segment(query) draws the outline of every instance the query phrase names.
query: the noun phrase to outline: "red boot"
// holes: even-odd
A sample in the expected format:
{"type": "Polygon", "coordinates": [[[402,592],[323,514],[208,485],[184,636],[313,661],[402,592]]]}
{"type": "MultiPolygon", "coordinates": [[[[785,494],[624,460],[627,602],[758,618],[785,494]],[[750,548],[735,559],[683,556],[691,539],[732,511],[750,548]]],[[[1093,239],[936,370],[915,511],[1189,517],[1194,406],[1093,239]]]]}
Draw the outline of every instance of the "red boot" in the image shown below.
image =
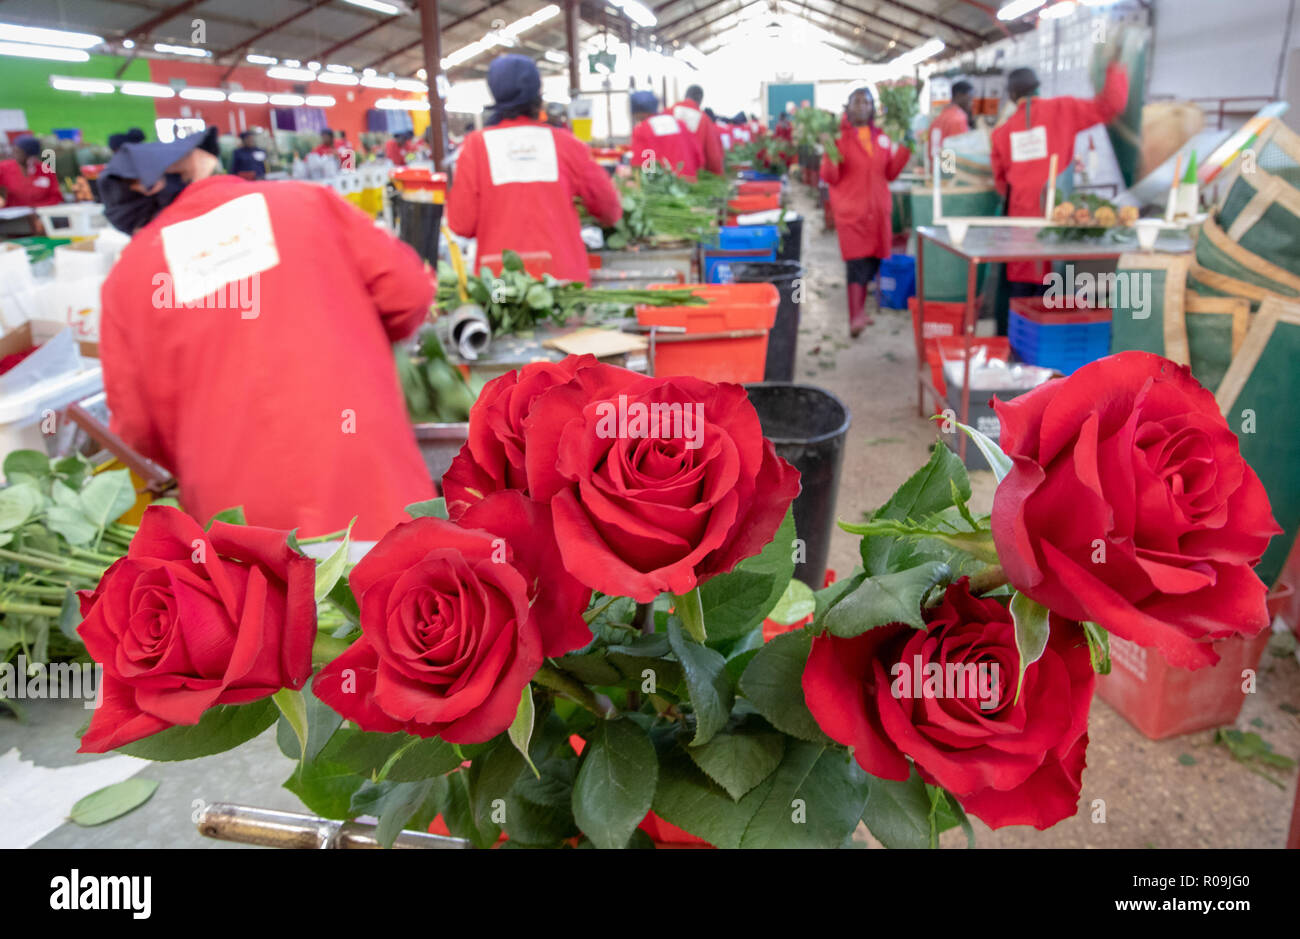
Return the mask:
{"type": "Polygon", "coordinates": [[[850,336],[855,339],[866,327],[874,322],[872,318],[866,314],[865,307],[867,298],[868,286],[863,284],[848,282],[847,288],[850,336]]]}

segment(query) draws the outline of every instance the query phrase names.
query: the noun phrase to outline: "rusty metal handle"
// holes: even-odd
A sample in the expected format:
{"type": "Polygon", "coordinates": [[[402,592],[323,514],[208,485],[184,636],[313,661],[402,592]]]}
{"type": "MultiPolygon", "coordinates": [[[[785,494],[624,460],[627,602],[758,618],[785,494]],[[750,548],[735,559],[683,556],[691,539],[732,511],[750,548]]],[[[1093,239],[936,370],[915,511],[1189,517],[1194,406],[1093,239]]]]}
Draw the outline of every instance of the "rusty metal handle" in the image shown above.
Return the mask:
{"type": "Polygon", "coordinates": [[[155,493],[161,493],[175,486],[175,480],[166,470],[134,449],[78,403],[74,402],[65,409],[66,416],[80,427],[97,443],[112,454],[144,481],[148,490],[155,493]]]}
{"type": "MultiPolygon", "coordinates": [[[[278,848],[303,849],[375,849],[381,847],[375,835],[376,826],[358,822],[326,819],[305,814],[224,803],[216,803],[203,807],[196,824],[199,834],[213,839],[278,848]]],[[[464,849],[472,846],[468,840],[411,831],[401,831],[393,842],[393,848],[464,849]]]]}

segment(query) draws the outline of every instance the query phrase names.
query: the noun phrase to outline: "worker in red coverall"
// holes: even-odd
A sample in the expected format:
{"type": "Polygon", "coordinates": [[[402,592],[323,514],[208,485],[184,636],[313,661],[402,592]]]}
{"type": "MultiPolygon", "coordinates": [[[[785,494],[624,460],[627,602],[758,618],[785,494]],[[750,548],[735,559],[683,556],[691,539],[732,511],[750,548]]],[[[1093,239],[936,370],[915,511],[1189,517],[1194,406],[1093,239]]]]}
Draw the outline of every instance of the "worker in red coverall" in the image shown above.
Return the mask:
{"type": "MultiPolygon", "coordinates": [[[[841,120],[839,137],[836,143],[842,159],[838,164],[823,154],[819,175],[828,185],[842,257],[845,261],[850,335],[855,337],[874,321],[866,309],[870,288],[878,273],[881,260],[890,256],[892,244],[892,199],[887,184],[898,176],[911,157],[911,149],[894,143],[875,123],[875,106],[872,92],[864,86],[851,93],[841,120]]],[[[823,134],[823,146],[830,139],[828,134],[823,134]]]]}
{"type": "Polygon", "coordinates": [[[974,89],[971,83],[963,79],[952,85],[950,102],[931,123],[928,134],[929,154],[933,157],[944,139],[969,132],[972,126],[970,113],[974,89]]]}
{"type": "Polygon", "coordinates": [[[40,144],[34,136],[24,136],[15,141],[16,158],[0,162],[0,206],[15,207],[35,207],[61,204],[63,200],[55,173],[46,168],[40,157],[40,144]]]}
{"type": "Polygon", "coordinates": [[[789,115],[783,113],[778,116],[776,123],[772,132],[772,136],[777,139],[789,142],[793,142],[793,127],[789,115]]]}
{"type": "Polygon", "coordinates": [[[455,177],[447,199],[447,222],[452,231],[464,237],[476,237],[478,258],[507,251],[550,253],[549,273],[563,280],[590,282],[587,254],[573,202],[575,195],[601,226],[613,226],[622,215],[621,200],[608,175],[593,159],[587,146],[573,135],[539,121],[542,108],[540,75],[534,62],[525,55],[511,54],[498,57],[489,67],[488,84],[496,102],[483,130],[468,134],[457,161],[455,177]]]}
{"type": "Polygon", "coordinates": [[[700,85],[691,85],[686,90],[684,99],[673,106],[671,110],[674,116],[684,124],[689,131],[695,133],[700,143],[704,161],[703,166],[708,172],[719,175],[723,174],[724,158],[724,149],[719,130],[713,119],[701,109],[704,93],[700,85]]]}
{"type": "Polygon", "coordinates": [[[389,138],[384,147],[384,153],[388,160],[393,163],[395,167],[401,167],[405,165],[407,155],[415,150],[412,140],[413,131],[400,131],[389,138]]]}
{"type": "MultiPolygon", "coordinates": [[[[1037,98],[1039,80],[1031,68],[1018,68],[1008,76],[1008,96],[1018,105],[1010,118],[991,133],[991,165],[997,190],[1007,199],[1007,216],[1040,217],[1044,214],[1043,198],[1052,154],[1057,156],[1058,173],[1065,170],[1072,161],[1077,133],[1099,123],[1107,123],[1121,113],[1127,105],[1129,86],[1127,71],[1121,63],[1112,61],[1107,68],[1103,89],[1094,100],[1071,97],[1037,98]]],[[[1009,262],[1005,269],[1012,297],[1043,296],[1049,262],[1009,262]]],[[[999,335],[1006,335],[1008,312],[1001,308],[996,311],[999,335]]]]}
{"type": "Polygon", "coordinates": [[[666,167],[682,177],[693,180],[703,164],[703,154],[697,137],[692,133],[670,112],[659,113],[657,97],[650,91],[638,91],[630,96],[633,127],[630,152],[632,164],[647,172],[658,165],[666,167]]]}
{"type": "Polygon", "coordinates": [[[415,251],[382,231],[327,187],[290,181],[264,182],[217,174],[216,128],[169,143],[126,144],[99,177],[107,215],[114,226],[134,236],[102,286],[101,357],[112,429],[130,445],[176,474],[184,508],[202,523],[221,510],[242,504],[248,523],[316,536],[344,529],[355,515],[354,540],[376,540],[405,519],[404,506],[434,497],[435,489],[416,443],[398,380],[392,346],[427,319],[433,292],[430,277],[415,251]]]}

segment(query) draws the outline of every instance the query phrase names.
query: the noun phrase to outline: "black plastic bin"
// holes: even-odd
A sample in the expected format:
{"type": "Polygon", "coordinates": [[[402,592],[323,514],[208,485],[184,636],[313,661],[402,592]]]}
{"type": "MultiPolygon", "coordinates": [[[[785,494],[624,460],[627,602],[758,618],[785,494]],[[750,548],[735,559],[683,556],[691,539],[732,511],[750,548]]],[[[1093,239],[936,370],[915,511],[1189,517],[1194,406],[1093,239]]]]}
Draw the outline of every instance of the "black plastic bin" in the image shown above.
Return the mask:
{"type": "Polygon", "coordinates": [[[787,218],[784,223],[788,231],[781,236],[776,257],[777,261],[801,261],[802,230],[803,222],[802,215],[791,218],[787,218]]]}
{"type": "Polygon", "coordinates": [[[802,277],[802,269],[798,261],[778,261],[771,262],[755,262],[731,263],[730,268],[733,282],[742,283],[767,282],[777,287],[780,300],[775,321],[769,334],[764,373],[764,382],[790,382],[794,378],[798,332],[800,319],[800,304],[796,300],[796,290],[802,277]]]}
{"type": "Polygon", "coordinates": [[[438,258],[439,231],[443,206],[437,203],[407,200],[399,194],[392,199],[395,225],[398,237],[413,248],[426,261],[436,267],[438,258]]]}
{"type": "Polygon", "coordinates": [[[803,540],[803,561],[796,564],[795,576],[814,590],[822,588],[825,575],[831,534],[835,526],[835,510],[845,441],[851,418],[848,407],[829,391],[810,385],[768,382],[745,385],[748,395],[758,414],[764,434],[773,444],[777,453],[801,473],[801,490],[793,505],[797,537],[803,540]]]}

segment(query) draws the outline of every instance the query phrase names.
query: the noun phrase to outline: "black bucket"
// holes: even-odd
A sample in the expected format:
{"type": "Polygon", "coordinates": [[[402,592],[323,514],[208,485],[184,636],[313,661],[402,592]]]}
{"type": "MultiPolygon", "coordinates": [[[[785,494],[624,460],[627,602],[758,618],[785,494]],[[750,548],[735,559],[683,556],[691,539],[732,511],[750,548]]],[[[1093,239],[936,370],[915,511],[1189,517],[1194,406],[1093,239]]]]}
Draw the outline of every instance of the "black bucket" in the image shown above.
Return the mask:
{"type": "Polygon", "coordinates": [[[439,232],[443,205],[430,202],[420,202],[407,200],[399,195],[392,200],[395,226],[400,239],[415,249],[422,259],[437,267],[439,232]]]}
{"type": "Polygon", "coordinates": [[[784,223],[788,231],[781,235],[776,256],[777,261],[801,261],[802,231],[803,217],[787,218],[784,223]]]}
{"type": "Polygon", "coordinates": [[[795,577],[813,589],[821,589],[825,576],[831,534],[835,526],[835,511],[845,440],[851,420],[849,409],[833,394],[816,386],[788,383],[746,384],[748,395],[758,414],[764,434],[774,445],[777,454],[793,465],[801,474],[801,490],[793,505],[796,530],[805,550],[802,562],[796,564],[795,577]]]}
{"type": "Polygon", "coordinates": [[[791,382],[794,378],[798,332],[800,319],[800,306],[796,299],[796,286],[803,275],[799,262],[778,260],[773,262],[756,262],[734,263],[730,265],[732,280],[737,283],[767,282],[777,287],[780,300],[775,321],[769,334],[764,373],[764,382],[791,382]]]}

